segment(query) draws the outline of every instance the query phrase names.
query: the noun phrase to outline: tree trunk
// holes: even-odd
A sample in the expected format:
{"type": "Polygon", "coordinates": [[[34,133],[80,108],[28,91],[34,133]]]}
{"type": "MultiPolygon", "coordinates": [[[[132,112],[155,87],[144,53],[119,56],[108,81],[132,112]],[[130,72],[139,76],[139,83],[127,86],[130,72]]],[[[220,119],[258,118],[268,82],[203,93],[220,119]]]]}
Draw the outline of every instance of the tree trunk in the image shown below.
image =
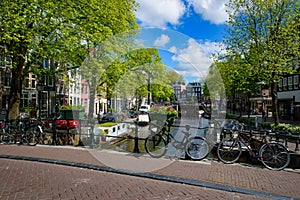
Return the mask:
{"type": "MultiPolygon", "coordinates": [[[[93,87],[90,88],[90,92],[89,101],[90,99],[89,104],[89,108],[88,117],[89,119],[93,119],[94,109],[95,102],[95,98],[96,90],[94,86],[91,86],[93,87]]],[[[93,85],[93,82],[92,84],[93,85]]]]}
{"type": "Polygon", "coordinates": [[[16,67],[12,68],[12,77],[10,90],[9,97],[9,109],[8,118],[16,119],[19,115],[19,109],[21,96],[22,90],[22,86],[24,78],[23,73],[23,68],[25,63],[25,59],[23,57],[19,56],[18,56],[16,60],[16,67]]]}
{"type": "Polygon", "coordinates": [[[272,104],[272,112],[273,118],[275,125],[278,125],[279,123],[278,105],[277,90],[277,82],[276,84],[273,80],[271,83],[271,88],[272,104]]]}

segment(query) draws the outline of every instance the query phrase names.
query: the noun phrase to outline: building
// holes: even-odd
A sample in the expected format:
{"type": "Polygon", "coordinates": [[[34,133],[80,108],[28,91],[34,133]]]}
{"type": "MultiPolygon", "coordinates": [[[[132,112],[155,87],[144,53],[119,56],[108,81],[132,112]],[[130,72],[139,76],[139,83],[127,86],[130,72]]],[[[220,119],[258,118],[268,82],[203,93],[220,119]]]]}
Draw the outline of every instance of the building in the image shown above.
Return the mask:
{"type": "Polygon", "coordinates": [[[185,85],[186,84],[181,82],[177,82],[172,85],[172,87],[176,98],[179,103],[188,102],[197,102],[201,100],[202,98],[202,94],[201,83],[197,82],[192,82],[185,85]]]}
{"type": "Polygon", "coordinates": [[[181,102],[183,99],[186,100],[186,86],[184,82],[175,82],[172,86],[174,94],[177,100],[177,101],[181,102]]]}
{"type": "Polygon", "coordinates": [[[186,95],[188,99],[189,99],[195,102],[199,102],[200,101],[202,97],[201,92],[201,83],[199,82],[191,82],[193,83],[188,83],[188,85],[186,87],[187,95],[186,95]]]}
{"type": "MultiPolygon", "coordinates": [[[[258,88],[257,93],[252,95],[249,99],[250,104],[250,108],[249,108],[252,112],[252,114],[261,114],[263,110],[266,111],[271,112],[272,110],[272,98],[269,91],[270,91],[269,86],[268,84],[264,84],[258,83],[258,88]]],[[[246,107],[242,105],[240,102],[239,106],[242,107],[246,107]]],[[[249,111],[248,109],[247,112],[249,111]]]]}
{"type": "Polygon", "coordinates": [[[295,64],[295,69],[297,70],[297,74],[289,75],[288,75],[278,81],[278,98],[279,114],[279,118],[282,119],[287,120],[300,121],[300,90],[299,77],[300,71],[297,64],[296,66],[295,64]]]}
{"type": "MultiPolygon", "coordinates": [[[[73,77],[71,71],[59,75],[51,72],[51,70],[55,70],[55,63],[47,59],[44,59],[41,67],[49,70],[49,73],[37,76],[36,74],[30,73],[24,79],[20,104],[20,112],[26,112],[30,113],[32,117],[37,117],[46,118],[55,112],[55,106],[67,104],[77,106],[79,105],[88,108],[89,98],[89,90],[87,82],[82,77],[79,72],[75,72],[73,77]]],[[[6,110],[8,109],[10,85],[12,79],[11,68],[12,64],[10,58],[2,55],[0,55],[0,92],[1,98],[0,100],[1,110],[6,110]]]]}
{"type": "Polygon", "coordinates": [[[83,106],[85,109],[86,114],[88,112],[89,102],[89,87],[87,82],[82,76],[79,69],[75,69],[71,71],[68,71],[69,84],[68,87],[68,96],[67,101],[69,105],[74,106],[83,106]]]}
{"type": "Polygon", "coordinates": [[[4,55],[0,55],[0,93],[1,97],[0,101],[1,109],[8,109],[8,103],[10,87],[12,76],[10,68],[12,66],[12,62],[10,58],[4,55]]]}

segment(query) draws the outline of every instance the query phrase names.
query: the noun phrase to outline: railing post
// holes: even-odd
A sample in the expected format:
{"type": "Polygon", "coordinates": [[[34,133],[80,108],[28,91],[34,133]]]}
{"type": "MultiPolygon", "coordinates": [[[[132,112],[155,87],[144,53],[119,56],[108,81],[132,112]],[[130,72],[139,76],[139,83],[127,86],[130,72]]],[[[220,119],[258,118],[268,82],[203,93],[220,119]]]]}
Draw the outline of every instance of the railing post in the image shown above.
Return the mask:
{"type": "Polygon", "coordinates": [[[296,146],[295,151],[299,151],[299,141],[300,133],[297,133],[296,146]]]}
{"type": "Polygon", "coordinates": [[[56,133],[56,116],[55,116],[52,121],[52,137],[53,141],[52,139],[52,145],[56,145],[57,144],[56,137],[57,136],[56,133]]]}
{"type": "Polygon", "coordinates": [[[93,149],[94,147],[94,121],[91,119],[89,120],[91,124],[91,132],[90,137],[91,135],[91,141],[90,148],[93,149]]]}
{"type": "Polygon", "coordinates": [[[79,133],[78,131],[79,136],[77,137],[79,137],[77,146],[84,146],[82,141],[81,138],[82,134],[81,129],[82,121],[83,120],[79,119],[79,126],[78,124],[79,133]]]}
{"type": "Polygon", "coordinates": [[[288,139],[289,136],[288,132],[286,132],[284,138],[285,136],[285,147],[288,148],[288,141],[289,137],[288,139]]]}

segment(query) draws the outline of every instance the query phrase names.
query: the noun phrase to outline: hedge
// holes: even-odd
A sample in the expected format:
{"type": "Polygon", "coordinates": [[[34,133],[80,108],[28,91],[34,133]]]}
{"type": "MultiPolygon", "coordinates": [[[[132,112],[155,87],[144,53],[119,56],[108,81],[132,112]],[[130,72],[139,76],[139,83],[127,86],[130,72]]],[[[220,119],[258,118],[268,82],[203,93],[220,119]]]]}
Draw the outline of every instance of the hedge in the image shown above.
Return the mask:
{"type": "MultiPolygon", "coordinates": [[[[300,125],[295,125],[291,124],[281,123],[279,125],[275,126],[276,125],[272,122],[259,122],[258,124],[259,128],[265,129],[269,129],[273,131],[285,132],[286,133],[293,135],[299,135],[300,133],[300,125]]],[[[239,115],[230,113],[226,113],[226,119],[233,119],[245,124],[249,126],[255,126],[255,118],[251,117],[250,118],[246,117],[243,117],[239,115]]]]}

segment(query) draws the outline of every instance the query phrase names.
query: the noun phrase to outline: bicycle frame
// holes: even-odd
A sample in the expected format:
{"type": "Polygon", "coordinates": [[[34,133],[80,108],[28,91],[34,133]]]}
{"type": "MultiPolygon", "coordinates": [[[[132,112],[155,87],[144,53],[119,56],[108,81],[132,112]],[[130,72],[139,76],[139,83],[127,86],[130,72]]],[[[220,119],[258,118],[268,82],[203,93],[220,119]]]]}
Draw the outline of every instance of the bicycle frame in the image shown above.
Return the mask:
{"type": "Polygon", "coordinates": [[[264,144],[268,143],[266,139],[266,133],[262,134],[264,135],[258,135],[262,138],[259,141],[259,145],[257,145],[257,148],[252,144],[254,140],[253,136],[254,136],[253,132],[251,130],[249,133],[244,131],[238,131],[238,134],[236,139],[242,144],[245,146],[250,155],[251,156],[255,158],[259,158],[259,150],[264,144]],[[247,141],[245,138],[247,137],[249,137],[247,141]],[[247,135],[245,134],[249,134],[249,136],[247,135]]]}
{"type": "Polygon", "coordinates": [[[279,170],[283,169],[289,165],[290,159],[290,155],[287,148],[284,145],[277,142],[269,141],[267,137],[273,134],[269,131],[258,132],[242,130],[243,126],[240,127],[234,130],[229,130],[225,135],[225,138],[220,142],[217,149],[217,153],[218,157],[222,162],[227,164],[231,164],[235,162],[241,157],[242,151],[246,149],[249,153],[250,157],[255,158],[259,161],[266,167],[273,170],[279,170]],[[257,140],[258,144],[255,144],[255,135],[260,135],[260,140],[257,140]],[[226,137],[229,132],[230,137],[226,137]],[[234,136],[237,132],[237,136],[235,138],[234,136]]]}
{"type": "MultiPolygon", "coordinates": [[[[206,157],[209,153],[211,149],[211,145],[207,141],[205,138],[198,136],[190,136],[190,125],[185,125],[186,131],[182,131],[184,134],[181,140],[175,139],[175,136],[170,133],[171,127],[170,122],[169,124],[167,120],[163,127],[152,123],[150,123],[149,129],[151,130],[151,134],[146,138],[145,143],[145,148],[148,154],[152,157],[158,158],[166,154],[168,144],[171,144],[176,150],[175,158],[180,156],[176,156],[179,152],[181,156],[184,151],[185,153],[185,158],[189,158],[195,160],[200,160],[206,157]],[[152,126],[157,128],[152,128],[152,126]]],[[[174,127],[183,127],[181,126],[171,126],[174,127]]]]}
{"type": "Polygon", "coordinates": [[[162,134],[162,135],[168,145],[170,143],[171,145],[177,149],[185,149],[186,144],[188,141],[189,135],[188,137],[189,132],[183,132],[184,134],[183,139],[180,141],[176,140],[174,136],[169,132],[170,130],[166,131],[165,130],[162,134]]]}

